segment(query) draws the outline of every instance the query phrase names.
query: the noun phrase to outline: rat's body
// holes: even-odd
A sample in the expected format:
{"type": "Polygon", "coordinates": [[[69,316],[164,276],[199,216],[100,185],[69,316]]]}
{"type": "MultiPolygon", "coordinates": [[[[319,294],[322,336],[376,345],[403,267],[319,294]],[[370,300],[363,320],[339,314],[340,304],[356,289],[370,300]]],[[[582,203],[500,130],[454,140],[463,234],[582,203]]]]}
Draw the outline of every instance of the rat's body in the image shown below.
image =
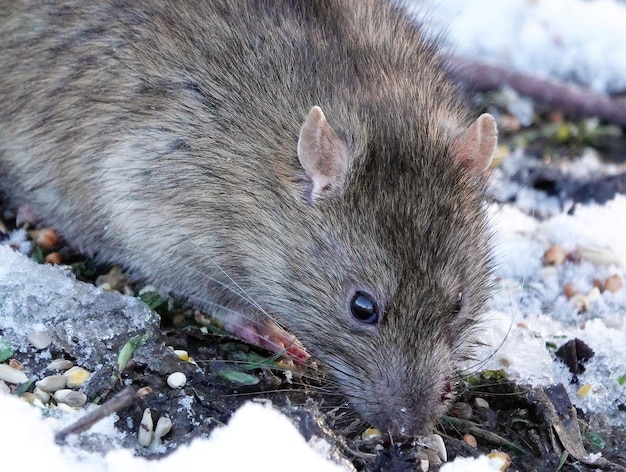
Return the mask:
{"type": "Polygon", "coordinates": [[[493,119],[485,114],[471,128],[454,87],[444,77],[436,50],[401,11],[377,0],[262,0],[4,1],[0,3],[0,186],[14,205],[28,203],[75,247],[105,261],[114,262],[212,312],[217,311],[229,327],[255,343],[277,331],[260,308],[301,341],[306,349],[329,366],[346,396],[364,417],[382,429],[410,434],[425,432],[444,410],[454,363],[464,356],[484,301],[488,266],[481,175],[496,145],[493,119]]]}

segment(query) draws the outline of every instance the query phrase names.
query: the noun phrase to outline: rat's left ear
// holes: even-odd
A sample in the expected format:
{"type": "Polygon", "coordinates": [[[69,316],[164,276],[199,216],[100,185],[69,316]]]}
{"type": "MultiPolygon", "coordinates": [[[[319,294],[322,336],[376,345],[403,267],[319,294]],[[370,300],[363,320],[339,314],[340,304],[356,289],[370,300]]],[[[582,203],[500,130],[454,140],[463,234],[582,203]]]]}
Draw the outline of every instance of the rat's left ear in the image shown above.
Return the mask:
{"type": "Polygon", "coordinates": [[[335,132],[328,123],[322,110],[319,106],[314,106],[310,111],[301,128],[297,148],[298,158],[312,185],[306,191],[306,200],[314,205],[319,201],[328,198],[335,198],[343,195],[345,179],[351,155],[349,148],[344,139],[335,132]]]}
{"type": "Polygon", "coordinates": [[[497,128],[495,120],[491,114],[483,114],[467,128],[453,138],[451,145],[451,151],[454,159],[461,164],[473,174],[478,174],[484,172],[489,166],[492,160],[497,144],[497,128]]]}

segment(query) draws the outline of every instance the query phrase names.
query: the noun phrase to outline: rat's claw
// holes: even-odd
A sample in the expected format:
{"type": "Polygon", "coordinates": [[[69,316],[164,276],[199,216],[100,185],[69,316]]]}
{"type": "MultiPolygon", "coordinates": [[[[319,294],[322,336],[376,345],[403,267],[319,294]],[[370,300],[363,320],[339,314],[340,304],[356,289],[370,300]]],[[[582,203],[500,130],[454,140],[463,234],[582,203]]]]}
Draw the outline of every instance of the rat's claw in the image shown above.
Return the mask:
{"type": "Polygon", "coordinates": [[[293,360],[297,363],[301,363],[307,360],[310,356],[296,338],[277,326],[273,325],[267,326],[266,325],[238,325],[230,327],[230,331],[245,341],[253,345],[263,347],[275,353],[283,354],[288,358],[293,360]]]}

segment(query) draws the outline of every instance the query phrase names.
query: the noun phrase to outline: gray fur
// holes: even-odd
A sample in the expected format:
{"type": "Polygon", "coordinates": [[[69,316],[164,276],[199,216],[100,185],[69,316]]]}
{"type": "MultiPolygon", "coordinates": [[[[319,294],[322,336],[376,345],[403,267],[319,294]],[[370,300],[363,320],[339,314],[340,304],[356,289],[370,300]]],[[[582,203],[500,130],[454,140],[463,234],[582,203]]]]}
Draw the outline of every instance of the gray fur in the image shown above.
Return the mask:
{"type": "Polygon", "coordinates": [[[470,124],[453,85],[445,79],[436,49],[400,9],[378,0],[32,0],[0,0],[0,186],[14,205],[29,203],[76,248],[105,261],[115,262],[209,310],[216,302],[263,323],[265,315],[212,279],[233,286],[214,265],[218,264],[250,297],[330,368],[346,396],[361,415],[382,429],[410,434],[427,432],[449,402],[441,400],[456,362],[465,355],[485,299],[488,264],[481,177],[471,175],[451,157],[451,139],[470,124]],[[353,152],[342,195],[311,205],[305,196],[311,184],[299,163],[296,148],[302,122],[313,105],[321,106],[330,124],[353,152]],[[384,313],[378,325],[365,325],[352,319],[348,306],[355,288],[373,294],[384,313]],[[461,311],[455,310],[459,291],[465,296],[461,311]]]}

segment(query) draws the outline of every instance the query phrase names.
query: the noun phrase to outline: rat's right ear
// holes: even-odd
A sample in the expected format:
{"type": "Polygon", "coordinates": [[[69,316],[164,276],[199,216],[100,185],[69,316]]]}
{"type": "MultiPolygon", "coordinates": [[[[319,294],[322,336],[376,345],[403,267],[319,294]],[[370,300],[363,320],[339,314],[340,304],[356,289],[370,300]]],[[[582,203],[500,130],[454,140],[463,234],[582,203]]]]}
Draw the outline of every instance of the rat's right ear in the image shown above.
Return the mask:
{"type": "Polygon", "coordinates": [[[497,143],[497,128],[495,120],[491,114],[484,113],[473,123],[467,128],[453,138],[451,148],[453,158],[472,173],[477,174],[484,172],[489,167],[496,149],[497,143]]]}
{"type": "Polygon", "coordinates": [[[311,185],[306,191],[307,200],[313,205],[319,201],[328,198],[335,198],[342,195],[351,153],[344,139],[332,129],[328,123],[322,110],[319,106],[314,106],[310,111],[301,128],[297,148],[298,158],[310,181],[311,185]]]}

